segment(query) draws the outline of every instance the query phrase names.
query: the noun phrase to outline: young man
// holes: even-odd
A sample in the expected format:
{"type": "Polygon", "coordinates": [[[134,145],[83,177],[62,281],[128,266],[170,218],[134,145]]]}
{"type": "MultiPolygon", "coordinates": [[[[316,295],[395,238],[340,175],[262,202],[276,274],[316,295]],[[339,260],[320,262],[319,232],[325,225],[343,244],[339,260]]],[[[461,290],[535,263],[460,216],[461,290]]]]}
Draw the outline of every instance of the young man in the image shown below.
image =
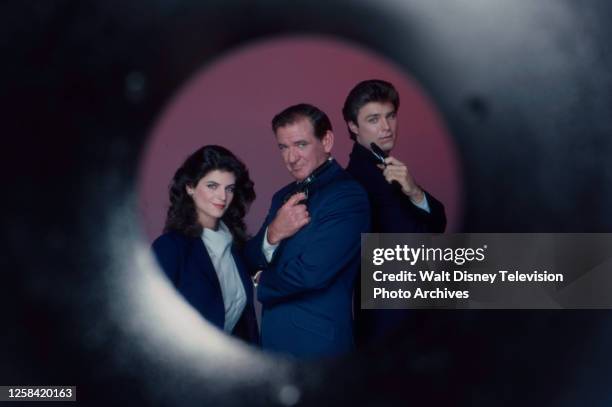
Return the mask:
{"type": "Polygon", "coordinates": [[[352,292],[360,261],[360,234],[369,231],[369,207],[366,192],[330,156],[334,138],[330,122],[326,114],[312,105],[300,104],[286,109],[274,117],[272,126],[283,161],[295,181],[274,194],[268,215],[258,234],[249,241],[245,251],[247,260],[254,269],[262,270],[258,282],[258,298],[262,305],[261,341],[263,349],[305,357],[334,356],[353,350],[352,292]]]}
{"type": "MultiPolygon", "coordinates": [[[[441,233],[445,231],[446,219],[443,205],[436,199],[418,185],[405,164],[391,154],[397,138],[397,117],[399,105],[399,96],[392,84],[381,80],[367,80],[356,85],[347,96],[343,109],[343,115],[348,127],[351,138],[355,140],[347,170],[366,190],[370,201],[373,233],[407,233],[422,232],[441,233]],[[384,159],[384,164],[380,163],[372,152],[371,143],[375,143],[388,157],[384,159]]],[[[399,327],[409,313],[405,310],[359,310],[359,295],[356,295],[357,344],[367,345],[387,335],[399,327]]]]}
{"type": "Polygon", "coordinates": [[[392,84],[381,80],[368,80],[360,83],[351,90],[344,104],[343,115],[346,122],[352,139],[356,141],[352,150],[347,170],[367,190],[372,206],[372,232],[377,233],[445,232],[446,218],[443,205],[430,194],[425,191],[417,184],[404,163],[391,154],[397,138],[397,117],[399,105],[399,96],[392,84]],[[389,157],[385,159],[386,165],[379,165],[371,149],[371,143],[378,145],[389,157]]]}

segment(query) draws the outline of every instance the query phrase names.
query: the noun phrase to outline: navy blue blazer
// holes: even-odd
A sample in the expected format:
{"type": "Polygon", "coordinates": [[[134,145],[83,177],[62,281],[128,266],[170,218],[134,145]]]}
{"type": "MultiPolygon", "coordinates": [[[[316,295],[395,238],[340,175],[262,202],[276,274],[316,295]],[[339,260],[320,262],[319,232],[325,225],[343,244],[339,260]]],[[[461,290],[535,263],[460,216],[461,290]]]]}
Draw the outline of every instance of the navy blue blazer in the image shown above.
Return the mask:
{"type": "Polygon", "coordinates": [[[263,349],[304,357],[334,356],[345,353],[353,349],[352,293],[356,276],[360,266],[360,235],[369,229],[369,206],[365,192],[335,161],[331,161],[309,186],[309,195],[307,206],[312,220],[294,235],[280,242],[270,263],[266,261],[262,248],[266,228],[274,218],[285,197],[297,186],[294,182],[274,194],[268,215],[258,234],[246,244],[245,256],[251,267],[263,270],[257,289],[258,298],[262,305],[261,340],[263,349]]]}
{"type": "MultiPolygon", "coordinates": [[[[429,213],[415,206],[405,194],[397,186],[386,181],[381,171],[377,166],[377,161],[369,150],[355,141],[346,170],[366,189],[371,206],[372,233],[443,233],[446,226],[446,218],[443,204],[430,194],[424,190],[430,209],[429,213]]],[[[406,319],[413,314],[411,310],[391,309],[380,309],[364,310],[360,309],[360,287],[358,284],[355,297],[356,339],[358,346],[380,343],[380,339],[399,329],[406,319]]]]}
{"type": "MultiPolygon", "coordinates": [[[[166,232],[153,242],[152,248],[162,269],[188,303],[196,309],[206,319],[223,331],[225,319],[225,311],[220,284],[215,270],[201,237],[189,237],[177,232],[166,232]]],[[[248,342],[257,343],[258,339],[257,323],[253,303],[253,284],[241,255],[234,245],[232,249],[232,254],[242,281],[247,298],[245,307],[242,315],[235,327],[232,334],[243,339],[248,342]]]]}

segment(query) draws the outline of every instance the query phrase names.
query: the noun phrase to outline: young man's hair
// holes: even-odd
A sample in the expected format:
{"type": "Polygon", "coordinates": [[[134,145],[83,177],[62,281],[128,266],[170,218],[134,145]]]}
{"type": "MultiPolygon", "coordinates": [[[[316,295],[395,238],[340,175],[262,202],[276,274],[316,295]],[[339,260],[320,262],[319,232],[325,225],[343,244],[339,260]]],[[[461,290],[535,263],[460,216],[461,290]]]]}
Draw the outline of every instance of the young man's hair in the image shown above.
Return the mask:
{"type": "Polygon", "coordinates": [[[275,134],[278,129],[295,123],[304,118],[308,119],[313,126],[315,136],[321,141],[327,132],[332,130],[332,125],[327,115],[323,111],[312,105],[303,103],[288,107],[276,115],[272,120],[272,129],[275,134]]]}
{"type": "MultiPolygon", "coordinates": [[[[369,102],[390,102],[396,111],[398,110],[400,101],[398,92],[391,83],[383,80],[373,79],[360,82],[350,91],[345,101],[342,111],[344,119],[347,123],[352,122],[357,124],[357,117],[360,109],[369,102]]],[[[351,139],[356,140],[356,135],[348,128],[351,139]]]]}

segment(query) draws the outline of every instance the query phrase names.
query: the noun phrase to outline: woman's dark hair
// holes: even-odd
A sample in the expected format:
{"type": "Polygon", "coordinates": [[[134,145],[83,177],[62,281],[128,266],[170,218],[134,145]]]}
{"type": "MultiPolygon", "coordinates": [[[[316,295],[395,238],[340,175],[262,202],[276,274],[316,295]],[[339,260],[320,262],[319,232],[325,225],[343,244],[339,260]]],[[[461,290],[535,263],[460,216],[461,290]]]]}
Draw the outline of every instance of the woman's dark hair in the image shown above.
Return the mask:
{"type": "Polygon", "coordinates": [[[196,187],[201,178],[213,170],[219,170],[233,173],[236,179],[233,199],[222,219],[232,233],[234,240],[238,245],[242,245],[247,239],[246,228],[243,220],[248,208],[255,198],[254,184],[250,178],[246,166],[230,151],[220,146],[208,145],[199,149],[189,156],[183,164],[176,172],[169,187],[170,208],[168,208],[164,232],[177,231],[188,236],[199,237],[202,232],[202,227],[198,221],[195,204],[191,196],[187,195],[186,186],[196,187]]]}

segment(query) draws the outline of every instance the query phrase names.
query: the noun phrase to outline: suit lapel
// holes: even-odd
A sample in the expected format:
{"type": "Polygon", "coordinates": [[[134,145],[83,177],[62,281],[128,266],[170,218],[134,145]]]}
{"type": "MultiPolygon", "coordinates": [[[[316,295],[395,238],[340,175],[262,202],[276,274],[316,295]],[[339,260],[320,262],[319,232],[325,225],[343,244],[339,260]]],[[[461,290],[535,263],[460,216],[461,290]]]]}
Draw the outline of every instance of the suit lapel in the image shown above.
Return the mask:
{"type": "Polygon", "coordinates": [[[231,250],[232,254],[234,260],[246,294],[247,298],[247,304],[252,302],[252,297],[253,295],[251,278],[247,271],[247,269],[234,243],[231,250]]]}
{"type": "Polygon", "coordinates": [[[194,238],[192,242],[193,257],[198,268],[201,271],[214,287],[220,298],[222,298],[222,294],[220,284],[216,272],[206,248],[201,238],[194,238]]]}

